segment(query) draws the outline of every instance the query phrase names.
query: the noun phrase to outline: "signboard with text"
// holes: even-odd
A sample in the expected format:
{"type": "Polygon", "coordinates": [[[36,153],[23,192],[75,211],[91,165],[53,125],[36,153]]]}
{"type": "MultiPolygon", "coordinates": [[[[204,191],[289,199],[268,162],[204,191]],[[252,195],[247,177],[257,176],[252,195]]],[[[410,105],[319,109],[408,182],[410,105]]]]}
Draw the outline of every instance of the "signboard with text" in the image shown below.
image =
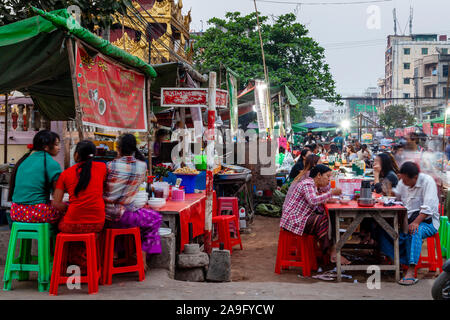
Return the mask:
{"type": "Polygon", "coordinates": [[[90,57],[78,42],[76,53],[76,68],[77,86],[79,99],[82,110],[82,120],[83,124],[111,130],[122,130],[147,131],[147,122],[144,90],[145,82],[145,75],[129,70],[115,64],[100,54],[90,57]]]}
{"type": "MultiPolygon", "coordinates": [[[[208,107],[208,88],[161,88],[161,107],[208,107]]],[[[228,93],[226,90],[216,89],[216,108],[227,108],[228,104],[228,93]]]]}

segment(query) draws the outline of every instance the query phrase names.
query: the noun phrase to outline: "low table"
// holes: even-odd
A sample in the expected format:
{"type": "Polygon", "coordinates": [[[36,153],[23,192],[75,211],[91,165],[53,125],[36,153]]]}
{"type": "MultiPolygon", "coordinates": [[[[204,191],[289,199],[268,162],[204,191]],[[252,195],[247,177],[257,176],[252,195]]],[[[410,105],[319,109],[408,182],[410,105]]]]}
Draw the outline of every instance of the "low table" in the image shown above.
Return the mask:
{"type": "MultiPolygon", "coordinates": [[[[333,203],[326,203],[324,207],[328,215],[335,214],[336,242],[336,251],[337,255],[336,259],[337,277],[337,281],[342,281],[342,270],[367,270],[370,265],[341,265],[341,250],[364,218],[373,218],[394,240],[394,265],[380,265],[380,270],[395,270],[395,278],[397,282],[400,280],[399,233],[399,221],[402,222],[403,231],[405,232],[405,218],[407,220],[406,208],[400,205],[390,206],[385,206],[379,203],[372,207],[363,207],[358,205],[356,201],[351,201],[347,204],[333,203]],[[340,218],[351,218],[354,219],[341,238],[340,234],[340,218]],[[384,218],[394,218],[393,228],[384,218]]],[[[408,224],[406,220],[406,229],[408,224]]]]}

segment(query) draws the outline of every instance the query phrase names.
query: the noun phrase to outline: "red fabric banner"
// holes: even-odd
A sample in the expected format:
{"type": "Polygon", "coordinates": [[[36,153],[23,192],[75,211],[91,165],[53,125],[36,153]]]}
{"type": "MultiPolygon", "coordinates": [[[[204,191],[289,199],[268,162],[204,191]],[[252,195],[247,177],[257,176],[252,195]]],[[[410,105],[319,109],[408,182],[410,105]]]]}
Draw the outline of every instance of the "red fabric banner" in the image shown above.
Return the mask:
{"type": "Polygon", "coordinates": [[[405,134],[403,134],[403,129],[396,129],[395,132],[395,136],[397,137],[401,137],[405,134]]]}
{"type": "Polygon", "coordinates": [[[428,135],[431,135],[431,123],[429,122],[424,122],[422,128],[424,133],[428,135]]]}
{"type": "Polygon", "coordinates": [[[147,124],[144,94],[145,79],[144,75],[124,68],[111,62],[99,54],[91,57],[87,53],[78,43],[76,53],[76,71],[78,92],[80,104],[82,111],[82,120],[84,125],[89,125],[107,129],[118,130],[147,131],[147,124]]]}
{"type": "MultiPolygon", "coordinates": [[[[433,129],[432,131],[433,135],[439,135],[439,130],[440,128],[444,128],[444,124],[440,123],[434,123],[433,125],[433,129]]],[[[448,124],[447,124],[445,136],[450,136],[450,125],[448,124]]]]}

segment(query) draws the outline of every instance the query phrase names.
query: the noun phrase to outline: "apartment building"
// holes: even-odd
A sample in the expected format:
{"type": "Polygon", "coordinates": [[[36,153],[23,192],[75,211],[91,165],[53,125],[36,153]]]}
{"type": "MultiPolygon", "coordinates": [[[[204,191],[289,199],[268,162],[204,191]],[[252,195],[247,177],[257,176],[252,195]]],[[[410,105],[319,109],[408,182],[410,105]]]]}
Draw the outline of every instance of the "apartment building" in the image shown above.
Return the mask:
{"type": "Polygon", "coordinates": [[[448,72],[450,61],[450,55],[448,54],[448,50],[439,50],[441,53],[429,55],[419,59],[415,60],[414,79],[415,95],[426,99],[418,99],[414,100],[415,109],[419,110],[419,119],[422,120],[439,116],[445,108],[446,90],[447,86],[448,72]]]}
{"type": "Polygon", "coordinates": [[[385,54],[385,75],[384,79],[379,79],[378,83],[380,90],[380,97],[385,99],[381,106],[383,110],[387,105],[398,104],[402,104],[408,106],[410,111],[419,116],[420,109],[415,109],[414,98],[418,98],[415,88],[414,79],[415,64],[417,60],[429,55],[433,55],[441,53],[447,54],[450,47],[450,41],[448,41],[446,35],[428,34],[413,34],[408,36],[390,35],[387,38],[387,46],[385,54]]]}
{"type": "Polygon", "coordinates": [[[339,125],[343,122],[342,121],[348,118],[347,110],[347,106],[343,105],[344,106],[340,106],[332,105],[326,110],[322,112],[316,112],[316,114],[311,121],[316,122],[334,123],[339,125]]]}

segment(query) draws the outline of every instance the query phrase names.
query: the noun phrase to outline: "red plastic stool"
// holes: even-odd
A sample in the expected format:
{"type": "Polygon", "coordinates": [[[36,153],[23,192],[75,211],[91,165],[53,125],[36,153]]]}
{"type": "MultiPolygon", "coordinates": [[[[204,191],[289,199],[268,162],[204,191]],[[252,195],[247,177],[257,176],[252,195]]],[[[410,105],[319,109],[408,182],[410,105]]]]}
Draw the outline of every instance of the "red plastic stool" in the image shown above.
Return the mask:
{"type": "Polygon", "coordinates": [[[286,269],[291,266],[302,268],[303,276],[311,277],[311,270],[317,270],[317,264],[315,250],[315,237],[311,235],[304,235],[300,236],[288,231],[286,231],[281,228],[280,229],[277,254],[275,270],[275,273],[280,274],[282,269],[286,269]]]}
{"type": "Polygon", "coordinates": [[[112,276],[116,274],[132,272],[139,272],[139,281],[143,281],[145,278],[144,262],[143,261],[141,243],[140,230],[137,226],[133,228],[123,229],[106,229],[105,239],[104,258],[103,262],[101,284],[106,285],[112,285],[112,276]],[[114,267],[114,249],[115,237],[124,235],[132,235],[134,238],[134,248],[131,244],[133,243],[132,238],[128,243],[126,251],[128,256],[125,259],[129,264],[130,260],[131,250],[136,251],[136,264],[118,267],[114,267]]]}
{"type": "Polygon", "coordinates": [[[221,242],[225,243],[224,244],[224,248],[232,253],[232,247],[239,245],[241,250],[243,250],[239,227],[238,199],[233,197],[219,197],[217,200],[217,211],[213,210],[212,224],[218,224],[218,240],[212,241],[212,247],[219,247],[221,242]],[[234,215],[220,215],[218,214],[224,210],[232,210],[234,215]],[[231,238],[230,233],[230,228],[234,223],[235,227],[235,231],[236,237],[231,238]]]}
{"type": "Polygon", "coordinates": [[[440,239],[438,231],[436,234],[432,236],[427,238],[427,248],[428,256],[424,257],[421,255],[418,263],[415,268],[415,277],[417,277],[417,273],[418,269],[423,268],[428,268],[430,272],[435,272],[438,268],[442,273],[443,260],[441,250],[440,239]]]}
{"type": "Polygon", "coordinates": [[[98,285],[100,277],[100,272],[98,255],[96,237],[96,233],[77,234],[59,233],[56,238],[56,242],[53,266],[49,294],[52,295],[57,295],[58,287],[61,284],[66,284],[69,277],[61,275],[61,270],[64,274],[62,263],[67,260],[68,249],[64,245],[71,242],[84,242],[86,246],[87,268],[87,276],[80,276],[80,283],[88,283],[88,290],[89,294],[96,294],[98,291],[98,285]]]}

